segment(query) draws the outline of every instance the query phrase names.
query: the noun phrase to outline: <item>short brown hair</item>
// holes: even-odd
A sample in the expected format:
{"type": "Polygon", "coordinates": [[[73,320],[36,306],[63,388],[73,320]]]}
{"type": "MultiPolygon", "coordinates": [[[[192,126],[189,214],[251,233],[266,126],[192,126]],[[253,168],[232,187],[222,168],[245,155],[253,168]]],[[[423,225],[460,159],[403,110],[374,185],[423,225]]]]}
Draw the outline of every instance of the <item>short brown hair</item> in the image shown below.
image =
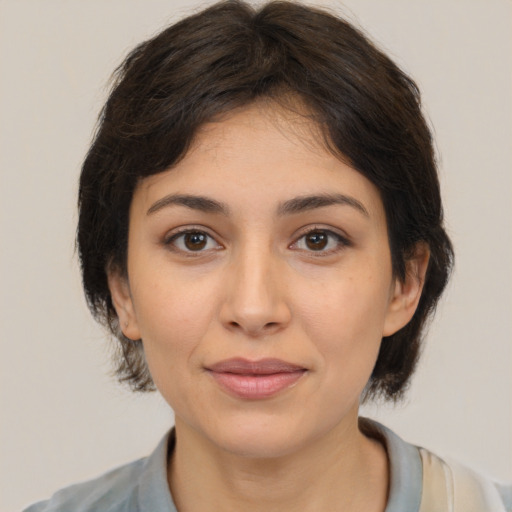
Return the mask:
{"type": "Polygon", "coordinates": [[[386,213],[393,270],[397,278],[404,278],[407,260],[418,241],[426,242],[430,250],[430,260],[419,305],[412,319],[404,328],[384,340],[366,392],[367,397],[383,396],[393,400],[401,396],[415,368],[420,348],[422,331],[446,284],[453,261],[452,245],[443,227],[443,215],[436,164],[430,131],[421,111],[419,91],[414,82],[356,28],[346,21],[325,11],[286,1],[273,1],[257,9],[242,1],[224,1],[216,4],[171,26],[133,50],[115,73],[115,83],[100,117],[97,133],[82,167],[79,191],[79,218],[77,239],[85,292],[91,310],[97,319],[109,327],[119,341],[118,376],[137,390],[155,389],[144,358],[141,341],[130,341],[121,333],[107,282],[107,269],[112,265],[126,272],[129,209],[135,187],[141,178],[164,171],[183,158],[200,126],[221,114],[263,98],[279,101],[290,95],[300,99],[324,133],[326,146],[336,155],[340,155],[379,189],[386,213]]]}

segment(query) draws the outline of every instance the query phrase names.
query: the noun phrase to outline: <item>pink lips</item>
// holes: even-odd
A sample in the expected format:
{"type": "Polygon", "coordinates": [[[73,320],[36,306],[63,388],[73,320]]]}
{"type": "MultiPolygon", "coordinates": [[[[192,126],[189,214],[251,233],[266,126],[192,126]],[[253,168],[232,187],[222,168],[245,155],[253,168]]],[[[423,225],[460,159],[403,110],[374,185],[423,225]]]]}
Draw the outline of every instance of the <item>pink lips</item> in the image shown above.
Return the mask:
{"type": "Polygon", "coordinates": [[[235,358],[222,361],[208,367],[207,369],[222,388],[231,394],[240,398],[256,400],[272,397],[281,391],[294,385],[306,372],[305,368],[277,359],[265,359],[257,361],[251,361],[240,358],[235,358]]]}

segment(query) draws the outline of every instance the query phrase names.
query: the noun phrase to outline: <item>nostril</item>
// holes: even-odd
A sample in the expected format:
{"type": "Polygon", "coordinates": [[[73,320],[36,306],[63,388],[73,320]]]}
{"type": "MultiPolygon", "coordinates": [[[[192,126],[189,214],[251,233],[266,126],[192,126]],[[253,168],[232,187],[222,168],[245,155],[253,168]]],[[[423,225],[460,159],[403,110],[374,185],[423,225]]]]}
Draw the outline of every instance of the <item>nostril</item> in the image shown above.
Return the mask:
{"type": "Polygon", "coordinates": [[[230,321],[228,324],[231,329],[238,330],[243,330],[253,334],[257,334],[258,332],[261,334],[270,332],[275,330],[279,328],[280,322],[269,322],[259,326],[260,327],[245,325],[236,321],[230,321]]]}

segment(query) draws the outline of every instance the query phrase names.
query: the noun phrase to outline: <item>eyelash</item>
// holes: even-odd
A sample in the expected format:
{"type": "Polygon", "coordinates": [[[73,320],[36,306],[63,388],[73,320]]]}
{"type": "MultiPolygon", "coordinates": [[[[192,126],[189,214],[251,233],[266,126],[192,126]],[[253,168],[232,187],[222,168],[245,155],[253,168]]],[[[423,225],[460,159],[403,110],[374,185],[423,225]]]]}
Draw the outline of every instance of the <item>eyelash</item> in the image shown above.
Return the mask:
{"type": "Polygon", "coordinates": [[[206,237],[206,246],[212,241],[215,243],[216,248],[207,248],[206,251],[217,250],[223,247],[214,239],[214,238],[203,229],[191,227],[187,227],[177,232],[171,234],[164,239],[164,245],[177,252],[180,252],[189,256],[195,256],[205,252],[204,247],[196,251],[184,248],[177,247],[176,242],[181,239],[184,241],[186,235],[202,235],[206,237]]]}
{"type": "MultiPolygon", "coordinates": [[[[351,246],[351,242],[345,237],[331,230],[320,227],[313,227],[302,233],[296,241],[289,245],[289,248],[299,250],[303,252],[310,253],[316,257],[328,256],[345,248],[351,246]],[[335,247],[325,250],[324,246],[317,250],[309,248],[298,247],[301,241],[305,241],[307,237],[315,234],[327,236],[327,247],[334,239],[335,247]]],[[[223,248],[214,238],[203,229],[191,227],[187,227],[166,237],[163,244],[175,251],[194,257],[199,255],[207,251],[218,250],[223,248]],[[181,239],[184,241],[186,235],[200,235],[206,237],[206,247],[212,240],[215,244],[215,248],[207,248],[201,247],[197,251],[177,246],[176,242],[181,239]]]]}
{"type": "Polygon", "coordinates": [[[313,227],[302,233],[298,239],[289,246],[308,253],[315,257],[319,257],[328,256],[338,252],[352,245],[348,239],[340,234],[328,229],[321,227],[313,227]],[[306,237],[313,235],[314,234],[319,234],[327,237],[327,246],[334,238],[335,247],[327,249],[323,248],[316,250],[309,248],[302,248],[298,247],[302,240],[305,244],[306,237]]]}

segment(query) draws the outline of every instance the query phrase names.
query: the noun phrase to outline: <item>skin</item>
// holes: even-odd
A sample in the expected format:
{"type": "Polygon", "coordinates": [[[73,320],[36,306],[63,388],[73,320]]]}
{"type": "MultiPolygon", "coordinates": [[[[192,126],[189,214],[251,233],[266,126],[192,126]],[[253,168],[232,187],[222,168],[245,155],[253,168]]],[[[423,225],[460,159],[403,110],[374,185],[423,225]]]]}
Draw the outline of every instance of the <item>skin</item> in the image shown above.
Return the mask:
{"type": "Polygon", "coordinates": [[[150,371],[160,392],[175,412],[177,447],[169,463],[169,484],[180,512],[196,510],[305,511],[383,511],[388,497],[388,460],[383,446],[360,433],[357,424],[359,401],[376,360],[382,338],[397,331],[409,321],[417,307],[429,252],[420,246],[408,264],[408,275],[403,283],[393,277],[384,209],[377,189],[366,178],[322,147],[317,127],[303,117],[261,103],[236,111],[219,121],[202,127],[187,155],[174,168],[142,180],[135,191],[130,212],[127,277],[112,270],[109,279],[113,300],[125,335],[132,339],[142,339],[150,371]],[[222,388],[207,369],[213,364],[236,356],[253,361],[273,357],[305,368],[298,382],[266,399],[250,400],[234,396],[222,388]],[[284,211],[283,204],[296,198],[342,194],[343,203],[284,211]],[[227,211],[205,211],[205,202],[176,200],[176,195],[201,196],[222,204],[227,211]],[[191,243],[199,232],[205,245],[191,243]]]}

